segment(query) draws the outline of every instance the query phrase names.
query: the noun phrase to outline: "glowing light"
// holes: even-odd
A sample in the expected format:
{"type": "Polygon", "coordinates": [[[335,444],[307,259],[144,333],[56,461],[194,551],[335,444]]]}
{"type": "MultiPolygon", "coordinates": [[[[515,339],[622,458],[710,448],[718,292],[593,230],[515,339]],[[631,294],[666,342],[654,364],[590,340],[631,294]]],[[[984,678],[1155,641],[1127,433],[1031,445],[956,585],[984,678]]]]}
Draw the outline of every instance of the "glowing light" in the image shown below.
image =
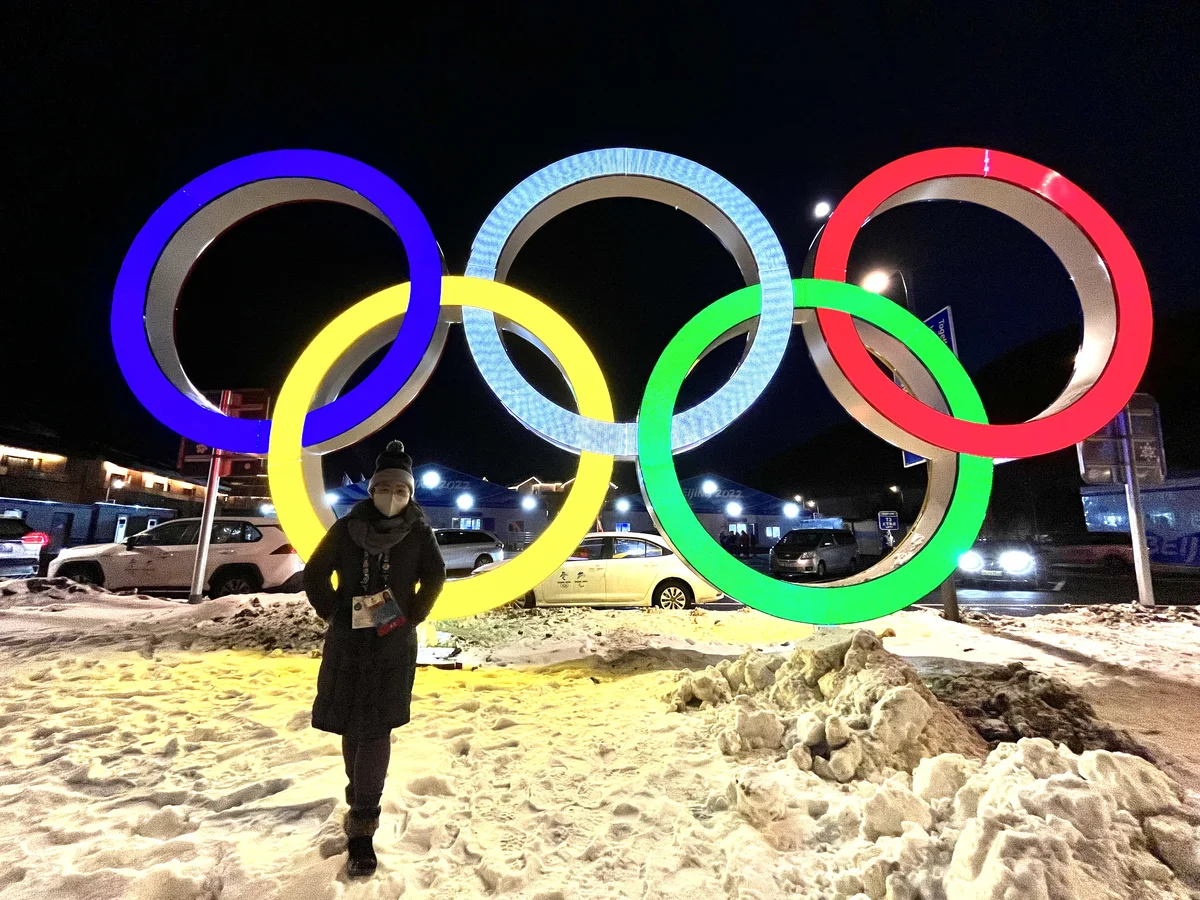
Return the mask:
{"type": "Polygon", "coordinates": [[[861,286],[868,291],[881,294],[886,291],[890,283],[890,277],[888,273],[881,270],[874,270],[866,275],[861,282],[861,286]]]}
{"type": "Polygon", "coordinates": [[[742,505],[735,501],[730,501],[726,507],[726,514],[731,517],[739,517],[742,515],[743,509],[742,505]]]}
{"type": "MultiPolygon", "coordinates": [[[[753,569],[728,553],[696,518],[679,483],[670,441],[672,415],[679,391],[691,367],[716,338],[757,315],[756,288],[747,288],[720,299],[692,318],[669,343],[653,369],[638,413],[639,439],[638,475],[655,524],[689,567],[727,596],[770,615],[815,624],[836,624],[864,621],[894,612],[937,587],[951,573],[960,554],[972,547],[986,512],[993,474],[993,460],[964,454],[955,457],[958,467],[952,495],[939,526],[902,566],[887,567],[883,574],[834,585],[805,585],[780,581],[753,569]]],[[[902,336],[909,350],[929,370],[954,415],[987,421],[978,394],[961,364],[939,338],[901,306],[859,288],[830,280],[799,280],[793,285],[797,309],[830,309],[864,320],[896,338],[902,336]]]]}
{"type": "Polygon", "coordinates": [[[621,513],[625,513],[629,512],[631,508],[631,504],[629,500],[625,498],[621,498],[616,501],[615,506],[616,510],[621,513]]]}
{"type": "MultiPolygon", "coordinates": [[[[370,296],[330,322],[301,355],[285,381],[276,403],[268,460],[269,485],[281,524],[301,558],[307,560],[334,519],[330,510],[320,508],[321,456],[301,445],[304,418],[328,372],[362,336],[406,311],[409,286],[401,283],[370,296]]],[[[443,619],[474,615],[521,596],[554,572],[578,545],[591,528],[609,490],[614,458],[585,451],[579,454],[579,466],[572,488],[548,528],[525,550],[498,568],[447,582],[429,617],[443,619]]],[[[599,365],[585,342],[562,317],[541,302],[519,290],[499,283],[456,276],[445,276],[440,296],[443,306],[476,306],[511,320],[535,335],[561,361],[581,415],[612,421],[611,399],[599,365]]]]}
{"type": "Polygon", "coordinates": [[[442,480],[440,473],[435,470],[427,470],[422,476],[422,485],[427,489],[435,489],[441,484],[442,480]]]}
{"type": "Polygon", "coordinates": [[[1028,573],[1034,566],[1035,561],[1033,556],[1027,552],[1019,550],[1011,550],[1001,553],[999,559],[1000,566],[1007,574],[1014,575],[1028,573]]]}
{"type": "MultiPolygon", "coordinates": [[[[503,279],[510,255],[549,217],[614,188],[617,195],[661,201],[698,217],[711,229],[718,218],[723,241],[743,244],[754,264],[750,279],[761,282],[759,319],[743,360],[725,384],[703,401],[678,414],[672,440],[677,451],[699,445],[727,427],[760,396],[781,364],[792,329],[792,287],[786,256],[776,233],[758,208],[740,189],[716,172],[690,160],[660,151],[619,147],[583,152],[557,161],[526,177],[496,204],[474,239],[465,275],[483,279],[503,279]],[[681,187],[690,196],[687,203],[675,202],[681,187]]],[[[494,315],[464,307],[463,325],[468,347],[483,378],[505,407],[528,427],[558,447],[615,455],[623,459],[634,459],[638,452],[636,423],[600,423],[557,405],[534,388],[522,375],[503,346],[494,315]]]]}
{"type": "Polygon", "coordinates": [[[719,488],[716,482],[710,479],[703,482],[702,487],[702,491],[705,496],[712,496],[717,492],[719,488]]]}
{"type": "MultiPolygon", "coordinates": [[[[957,420],[911,396],[881,371],[847,314],[823,308],[816,316],[831,359],[862,400],[900,430],[931,445],[960,453],[1006,459],[1022,458],[1060,450],[1101,429],[1121,411],[1137,387],[1148,361],[1152,332],[1152,309],[1147,279],[1133,247],[1111,216],[1084,191],[1054,171],[1032,161],[1010,154],[976,148],[953,147],[920,152],[895,161],[868,175],[839,204],[824,229],[814,263],[814,278],[843,281],[851,249],[861,228],[881,206],[916,184],[952,184],[957,179],[980,179],[1012,185],[1038,197],[1073,223],[1094,247],[1109,278],[1111,298],[1094,292],[1080,295],[1085,320],[1083,347],[1106,361],[1090,379],[1073,382],[1071,402],[1058,402],[1050,410],[1020,424],[991,425],[985,422],[957,420]],[[1104,327],[1088,327],[1104,308],[1104,327]]],[[[971,201],[997,209],[983,198],[971,201]]]]}
{"type": "Polygon", "coordinates": [[[783,510],[783,515],[788,518],[796,518],[800,513],[800,507],[795,503],[784,503],[783,510]]]}
{"type": "Polygon", "coordinates": [[[111,487],[115,490],[120,490],[126,487],[126,480],[119,478],[115,478],[111,483],[111,487]]]}
{"type": "Polygon", "coordinates": [[[816,501],[812,500],[808,500],[806,504],[807,507],[811,509],[816,507],[816,501]]]}
{"type": "Polygon", "coordinates": [[[458,509],[465,511],[471,509],[474,505],[474,499],[472,495],[468,493],[465,493],[458,496],[456,500],[456,505],[458,509]]]}
{"type": "Polygon", "coordinates": [[[275,511],[275,506],[271,503],[262,503],[259,507],[259,511],[262,516],[267,517],[274,515],[275,511]]]}
{"type": "Polygon", "coordinates": [[[981,555],[972,549],[958,556],[958,565],[964,572],[973,573],[979,571],[983,565],[983,560],[981,555]]]}
{"type": "Polygon", "coordinates": [[[416,204],[396,183],[365,163],[333,153],[311,150],[275,150],[251,155],[222,164],[191,181],[165,201],[142,227],[127,252],[117,276],[110,319],[111,340],[119,367],[134,394],[158,420],[193,440],[234,452],[267,453],[272,420],[229,418],[211,405],[185,378],[175,346],[152,348],[146,327],[147,300],[161,255],[176,232],[211,202],[249,183],[265,197],[258,209],[275,205],[286,191],[274,185],[303,178],[325,183],[317,192],[320,199],[328,199],[328,185],[336,185],[370,202],[402,240],[415,287],[411,315],[406,316],[399,335],[376,368],[358,386],[310,413],[305,445],[321,443],[356,428],[378,410],[416,369],[433,334],[439,312],[441,257],[430,227],[416,204]]]}
{"type": "Polygon", "coordinates": [[[536,499],[532,496],[527,496],[521,499],[521,508],[526,511],[531,511],[535,509],[538,504],[536,499]]]}
{"type": "Polygon", "coordinates": [[[888,489],[893,493],[899,493],[900,489],[897,485],[890,485],[888,489]]]}
{"type": "Polygon", "coordinates": [[[815,206],[813,212],[815,218],[822,219],[828,216],[832,210],[832,205],[826,201],[820,201],[815,206]]]}
{"type": "Polygon", "coordinates": [[[338,494],[331,492],[327,492],[324,496],[325,502],[328,506],[332,507],[341,501],[338,494]]]}

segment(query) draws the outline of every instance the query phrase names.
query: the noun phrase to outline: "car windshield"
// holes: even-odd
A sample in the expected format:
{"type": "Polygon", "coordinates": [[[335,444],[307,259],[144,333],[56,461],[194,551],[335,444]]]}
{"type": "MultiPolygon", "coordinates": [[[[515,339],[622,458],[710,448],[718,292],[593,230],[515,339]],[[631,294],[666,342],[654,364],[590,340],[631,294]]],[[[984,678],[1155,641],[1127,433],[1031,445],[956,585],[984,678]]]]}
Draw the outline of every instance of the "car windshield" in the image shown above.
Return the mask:
{"type": "Polygon", "coordinates": [[[787,546],[810,547],[817,547],[820,542],[821,533],[816,531],[793,531],[785,535],[782,542],[787,546]]]}

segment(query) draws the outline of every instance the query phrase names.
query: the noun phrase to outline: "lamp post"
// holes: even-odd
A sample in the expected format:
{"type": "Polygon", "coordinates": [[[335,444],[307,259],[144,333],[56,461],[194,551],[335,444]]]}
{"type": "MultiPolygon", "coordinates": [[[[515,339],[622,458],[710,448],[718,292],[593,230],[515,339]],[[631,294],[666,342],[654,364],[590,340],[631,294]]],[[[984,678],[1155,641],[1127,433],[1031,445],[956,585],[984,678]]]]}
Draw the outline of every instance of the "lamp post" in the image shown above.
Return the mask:
{"type": "Polygon", "coordinates": [[[821,518],[821,515],[817,501],[813,499],[809,499],[805,504],[809,509],[814,510],[816,516],[821,518]]]}

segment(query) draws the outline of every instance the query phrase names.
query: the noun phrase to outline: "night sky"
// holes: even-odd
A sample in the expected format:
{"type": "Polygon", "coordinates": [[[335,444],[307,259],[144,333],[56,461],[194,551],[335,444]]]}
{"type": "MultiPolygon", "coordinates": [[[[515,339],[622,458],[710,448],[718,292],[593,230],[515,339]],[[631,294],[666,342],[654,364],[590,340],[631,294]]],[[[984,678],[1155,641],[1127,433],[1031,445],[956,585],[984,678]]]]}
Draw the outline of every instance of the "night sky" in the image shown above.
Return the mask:
{"type": "MultiPolygon", "coordinates": [[[[1197,171],[1200,8],[1193,4],[1131,5],[1097,15],[1051,12],[1036,5],[989,4],[971,15],[908,4],[839,4],[840,15],[737,3],[704,15],[700,5],[640,5],[623,17],[591,5],[437,5],[378,20],[284,5],[189,3],[118,12],[114,4],[56,4],[8,7],[4,15],[6,287],[0,424],[44,423],[68,439],[98,441],[147,458],[173,459],[178,440],[143,411],[117,371],[107,332],[111,290],[124,253],[144,219],[182,184],[228,159],[273,148],[318,148],[359,158],[394,178],[422,206],[452,272],[462,272],[474,234],[496,202],[523,177],[563,156],[605,146],[637,146],[676,153],[712,167],[748,193],[775,228],[797,274],[816,231],[813,204],[839,198],[872,170],[906,153],[948,145],[985,146],[1018,154],[1057,169],[1100,201],[1129,236],[1147,271],[1159,324],[1154,352],[1175,362],[1161,372],[1166,426],[1196,419],[1196,374],[1193,331],[1200,280],[1197,171]]],[[[232,229],[203,256],[181,296],[176,328],[183,362],[199,388],[280,386],[297,354],[328,320],[366,295],[408,277],[404,252],[390,230],[365,214],[321,203],[271,210],[232,229]]],[[[742,284],[733,261],[703,226],[670,208],[638,200],[609,200],[570,210],[534,235],[517,259],[509,280],[563,312],[590,343],[608,378],[619,418],[633,419],[647,375],[669,338],[699,309],[742,284]]],[[[926,204],[881,215],[864,229],[852,258],[852,276],[880,265],[904,269],[918,316],[952,304],[963,363],[973,374],[1048,336],[1079,328],[1078,306],[1064,270],[1037,238],[997,213],[958,204],[926,204]]],[[[490,395],[456,330],[426,392],[380,435],[326,460],[329,482],[368,472],[384,440],[399,436],[419,462],[432,460],[500,481],[570,477],[573,458],[525,431],[490,395]]],[[[816,376],[798,333],[775,381],[754,407],[725,434],[679,460],[683,476],[709,468],[774,491],[799,489],[809,475],[779,476],[778,460],[849,420],[816,376]]],[[[984,401],[1016,421],[1038,412],[1066,382],[1071,355],[1045,360],[1045,386],[1006,399],[1003,385],[981,384],[984,401]]],[[[741,349],[731,344],[699,366],[686,387],[684,402],[698,401],[729,375],[741,349]]],[[[554,370],[530,347],[512,340],[519,366],[553,398],[570,401],[554,370]]],[[[635,485],[632,465],[620,465],[616,477],[625,489],[635,485]]],[[[894,473],[863,472],[866,488],[894,473]]]]}

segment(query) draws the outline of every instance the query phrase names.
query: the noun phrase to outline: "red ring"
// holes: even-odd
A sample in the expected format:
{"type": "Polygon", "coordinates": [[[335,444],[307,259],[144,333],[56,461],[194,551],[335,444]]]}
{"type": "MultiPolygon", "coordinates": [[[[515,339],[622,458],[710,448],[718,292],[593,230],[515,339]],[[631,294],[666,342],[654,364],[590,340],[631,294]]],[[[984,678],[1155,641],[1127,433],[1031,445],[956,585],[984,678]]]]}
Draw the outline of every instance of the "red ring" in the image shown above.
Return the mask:
{"type": "Polygon", "coordinates": [[[1012,426],[966,422],[933,409],[901,389],[878,368],[859,337],[850,314],[824,309],[816,313],[831,355],[852,385],[873,408],[901,429],[926,442],[956,452],[999,458],[1022,458],[1056,451],[1079,441],[1101,429],[1121,411],[1137,387],[1148,361],[1152,329],[1152,316],[1149,289],[1139,259],[1118,225],[1090,196],[1058,173],[1019,156],[977,148],[946,148],[916,153],[883,166],[858,184],[834,209],[821,238],[814,266],[814,277],[845,282],[848,255],[859,230],[881,205],[897,193],[919,182],[950,176],[992,177],[1040,195],[1075,223],[1094,246],[1111,277],[1115,298],[1117,326],[1113,348],[1104,370],[1091,389],[1064,410],[1012,426]]]}

